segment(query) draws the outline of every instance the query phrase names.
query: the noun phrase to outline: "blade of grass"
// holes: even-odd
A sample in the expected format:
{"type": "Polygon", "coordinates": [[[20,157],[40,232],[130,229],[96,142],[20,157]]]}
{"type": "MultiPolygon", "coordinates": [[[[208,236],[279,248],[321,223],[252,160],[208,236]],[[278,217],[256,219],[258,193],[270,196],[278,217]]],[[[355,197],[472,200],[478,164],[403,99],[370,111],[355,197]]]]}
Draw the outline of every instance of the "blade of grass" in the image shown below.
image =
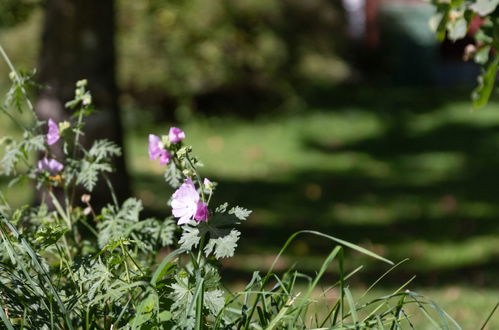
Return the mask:
{"type": "Polygon", "coordinates": [[[156,286],[156,283],[163,277],[165,272],[168,270],[168,266],[171,261],[176,257],[186,251],[185,249],[180,248],[173,251],[166,256],[162,261],[154,273],[152,277],[150,282],[152,286],[156,286]]]}
{"type": "Polygon", "coordinates": [[[31,258],[31,259],[38,269],[41,276],[46,282],[56,300],[65,321],[69,329],[73,329],[68,313],[58,293],[45,270],[38,259],[35,253],[29,244],[20,234],[17,230],[4,216],[0,214],[0,218],[5,225],[10,229],[16,239],[18,239],[25,250],[31,258]]]}
{"type": "Polygon", "coordinates": [[[351,317],[352,315],[352,321],[353,321],[355,326],[357,326],[358,321],[358,317],[355,305],[354,300],[350,291],[348,287],[345,287],[344,290],[346,299],[349,306],[351,317]]]}
{"type": "Polygon", "coordinates": [[[499,301],[492,310],[491,312],[488,316],[484,323],[480,329],[481,330],[485,329],[485,328],[487,324],[490,320],[495,312],[499,306],[499,301]]]}
{"type": "Polygon", "coordinates": [[[387,275],[397,267],[410,259],[406,258],[391,267],[376,280],[362,295],[359,299],[361,299],[375,286],[387,275]]]}
{"type": "Polygon", "coordinates": [[[3,309],[3,306],[0,306],[0,317],[2,320],[4,324],[8,330],[14,330],[13,326],[5,313],[3,309]]]}

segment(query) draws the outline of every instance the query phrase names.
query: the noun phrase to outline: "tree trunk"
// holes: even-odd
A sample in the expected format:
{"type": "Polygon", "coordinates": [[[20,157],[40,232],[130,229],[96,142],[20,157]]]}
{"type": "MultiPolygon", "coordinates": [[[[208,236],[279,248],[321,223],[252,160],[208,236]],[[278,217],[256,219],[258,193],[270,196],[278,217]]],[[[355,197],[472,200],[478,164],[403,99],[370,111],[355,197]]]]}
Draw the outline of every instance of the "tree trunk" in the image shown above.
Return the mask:
{"type": "MultiPolygon", "coordinates": [[[[39,60],[39,81],[43,87],[36,104],[36,111],[40,118],[45,120],[49,118],[59,121],[67,119],[71,114],[64,107],[65,102],[73,98],[76,81],[87,78],[97,112],[87,119],[83,144],[88,147],[96,139],[108,139],[123,147],[123,133],[118,102],[118,93],[115,77],[115,57],[114,34],[115,27],[114,12],[114,0],[46,0],[45,5],[45,19],[43,27],[41,49],[39,60]]],[[[116,171],[110,177],[117,194],[118,199],[122,200],[130,195],[130,187],[124,157],[119,157],[114,164],[116,171]]],[[[111,199],[106,185],[100,182],[94,190],[92,201],[101,206],[111,199]]]]}

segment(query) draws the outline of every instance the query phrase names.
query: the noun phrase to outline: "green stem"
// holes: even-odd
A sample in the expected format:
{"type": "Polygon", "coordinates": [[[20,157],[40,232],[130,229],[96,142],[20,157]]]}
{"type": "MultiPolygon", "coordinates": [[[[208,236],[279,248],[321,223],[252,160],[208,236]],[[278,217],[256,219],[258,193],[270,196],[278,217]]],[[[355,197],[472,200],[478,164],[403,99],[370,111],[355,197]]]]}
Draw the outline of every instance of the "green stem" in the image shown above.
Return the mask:
{"type": "Polygon", "coordinates": [[[201,193],[202,201],[206,203],[206,200],[204,192],[203,185],[201,178],[196,168],[193,164],[190,158],[188,152],[186,155],[186,158],[188,162],[195,174],[196,180],[197,181],[200,188],[201,193]]]}
{"type": "MultiPolygon", "coordinates": [[[[4,59],[12,73],[14,74],[17,81],[20,81],[20,77],[6,53],[0,43],[0,53],[4,59]]],[[[38,119],[34,110],[34,108],[32,104],[27,95],[27,93],[24,87],[22,86],[21,85],[21,90],[25,99],[29,109],[35,120],[37,120],[38,119]]]]}

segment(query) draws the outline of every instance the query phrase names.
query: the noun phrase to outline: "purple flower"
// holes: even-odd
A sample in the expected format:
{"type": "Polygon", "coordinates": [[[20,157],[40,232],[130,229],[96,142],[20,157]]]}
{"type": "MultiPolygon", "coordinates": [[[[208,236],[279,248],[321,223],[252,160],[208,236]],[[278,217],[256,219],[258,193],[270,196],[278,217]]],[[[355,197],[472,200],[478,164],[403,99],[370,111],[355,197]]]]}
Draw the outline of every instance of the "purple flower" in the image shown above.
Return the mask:
{"type": "Polygon", "coordinates": [[[60,138],[60,134],[58,126],[51,118],[48,121],[48,131],[46,135],[48,144],[51,145],[55,144],[60,138]]]}
{"type": "Polygon", "coordinates": [[[164,165],[168,164],[171,158],[171,157],[170,153],[166,150],[161,148],[159,156],[160,161],[160,165],[164,165]]]}
{"type": "Polygon", "coordinates": [[[160,165],[164,165],[169,163],[171,156],[169,152],[164,148],[160,138],[158,136],[151,134],[149,134],[149,149],[148,147],[149,156],[151,160],[155,160],[159,158],[160,162],[160,165]]]}
{"type": "Polygon", "coordinates": [[[179,128],[175,127],[171,127],[169,131],[169,141],[172,143],[177,143],[181,141],[185,138],[185,133],[179,128]]]}
{"type": "Polygon", "coordinates": [[[152,160],[156,160],[160,156],[162,148],[161,140],[158,136],[151,134],[149,134],[149,146],[148,150],[150,159],[152,160]]]}
{"type": "Polygon", "coordinates": [[[208,212],[207,205],[203,202],[199,201],[200,197],[191,179],[186,179],[184,183],[175,191],[172,197],[172,212],[175,217],[179,218],[178,223],[180,225],[188,223],[188,221],[194,219],[199,222],[208,220],[208,212]]]}
{"type": "Polygon", "coordinates": [[[208,213],[209,215],[208,209],[206,203],[199,201],[197,204],[197,210],[195,216],[194,214],[194,219],[199,222],[204,221],[206,221],[208,218],[208,213]]]}
{"type": "Polygon", "coordinates": [[[39,160],[37,164],[37,168],[42,171],[46,171],[50,172],[51,175],[54,175],[58,173],[63,170],[64,166],[63,164],[54,159],[50,159],[46,157],[40,160],[39,160]]]}

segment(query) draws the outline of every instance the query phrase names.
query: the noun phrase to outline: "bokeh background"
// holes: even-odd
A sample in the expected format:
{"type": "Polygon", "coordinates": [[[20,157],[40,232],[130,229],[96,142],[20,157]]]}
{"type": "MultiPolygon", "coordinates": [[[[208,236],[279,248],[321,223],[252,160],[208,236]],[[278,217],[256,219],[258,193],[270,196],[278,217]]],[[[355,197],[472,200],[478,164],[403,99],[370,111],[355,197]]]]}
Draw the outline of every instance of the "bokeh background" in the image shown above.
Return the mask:
{"type": "MultiPolygon", "coordinates": [[[[409,288],[431,297],[467,328],[477,328],[499,298],[499,111],[494,100],[483,110],[472,112],[469,97],[480,68],[462,59],[464,48],[471,40],[438,43],[429,25],[434,9],[425,1],[367,0],[85,0],[0,0],[0,42],[18,69],[30,70],[38,67],[41,83],[45,85],[33,93],[33,98],[68,100],[75,80],[88,77],[98,104],[117,115],[105,123],[120,135],[125,149],[127,174],[120,181],[145,203],[146,215],[163,216],[170,214],[166,203],[172,191],[162,179],[162,167],[147,158],[147,134],[165,134],[172,124],[183,128],[204,165],[202,175],[219,182],[215,200],[238,203],[255,211],[244,227],[238,256],[223,263],[228,286],[236,288],[250,278],[251,271],[267,269],[287,237],[299,229],[314,229],[361,245],[395,261],[410,258],[378,284],[378,293],[389,292],[416,275],[409,288]],[[69,85],[69,91],[61,91],[57,83],[69,85]],[[98,7],[105,2],[114,3],[110,8],[98,7]]],[[[332,246],[326,241],[304,237],[294,244],[278,265],[282,269],[292,266],[312,274],[332,246]]],[[[354,288],[360,292],[388,269],[384,264],[349,253],[349,268],[364,264],[364,270],[352,280],[354,288]]],[[[17,206],[34,200],[33,188],[28,184],[7,188],[7,178],[0,176],[0,185],[10,203],[17,206]]],[[[0,62],[0,88],[3,94],[9,87],[8,67],[0,62]]],[[[0,121],[0,134],[15,136],[19,133],[3,117],[0,121]]],[[[489,329],[499,328],[499,317],[494,318],[489,329]]],[[[338,269],[331,269],[330,280],[338,269]]]]}

